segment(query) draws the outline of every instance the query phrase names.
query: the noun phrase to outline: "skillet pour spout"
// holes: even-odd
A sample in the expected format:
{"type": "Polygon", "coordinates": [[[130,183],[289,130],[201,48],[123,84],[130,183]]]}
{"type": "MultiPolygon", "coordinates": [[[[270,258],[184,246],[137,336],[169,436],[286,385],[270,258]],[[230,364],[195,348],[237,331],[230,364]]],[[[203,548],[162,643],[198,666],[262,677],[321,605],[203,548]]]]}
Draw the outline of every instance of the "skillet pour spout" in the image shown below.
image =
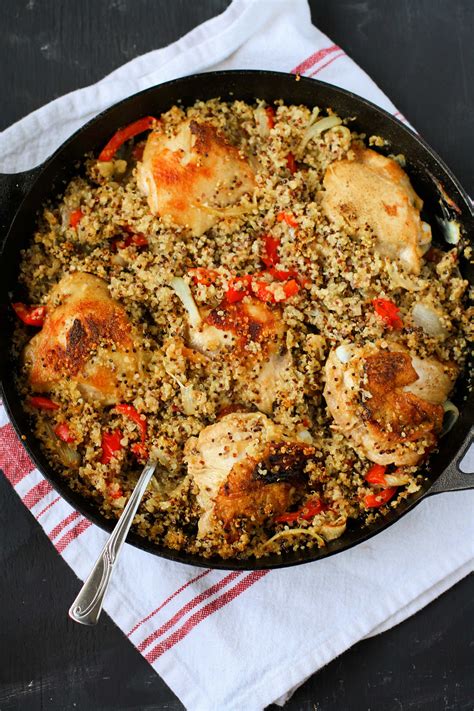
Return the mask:
{"type": "MultiPolygon", "coordinates": [[[[251,103],[258,99],[270,102],[280,98],[287,104],[303,104],[309,107],[331,108],[342,117],[353,117],[352,129],[369,135],[381,135],[388,143],[385,153],[404,154],[406,161],[406,169],[415,190],[424,201],[424,211],[435,232],[438,218],[446,219],[446,195],[457,208],[456,216],[465,244],[474,234],[474,214],[469,197],[439,156],[415,133],[388,113],[355,94],[316,80],[278,72],[237,70],[189,76],[151,88],[124,100],[105,111],[84,126],[63,144],[45,163],[35,169],[14,175],[0,175],[0,314],[4,345],[0,354],[0,377],[3,401],[13,425],[34,464],[73,507],[102,528],[111,532],[114,522],[106,518],[88,501],[70,490],[63,479],[51,467],[42,452],[22,407],[12,374],[17,366],[11,355],[13,320],[10,306],[11,294],[16,292],[21,252],[34,232],[36,217],[43,203],[59,193],[75,171],[74,165],[88,152],[97,152],[117,129],[147,115],[159,115],[175,104],[191,105],[196,101],[220,97],[223,101],[239,99],[251,103]]],[[[460,464],[474,437],[474,394],[469,388],[472,363],[469,363],[452,399],[460,410],[460,417],[448,435],[440,440],[438,450],[429,460],[425,482],[420,490],[403,501],[395,510],[368,526],[350,525],[343,537],[330,542],[323,548],[295,551],[282,556],[272,555],[257,560],[209,559],[171,550],[146,540],[132,532],[127,539],[131,544],[157,555],[186,564],[224,569],[250,570],[275,568],[311,562],[341,552],[366,540],[391,525],[428,495],[440,492],[474,488],[474,475],[461,471],[460,464]]],[[[473,272],[460,253],[460,268],[465,278],[474,283],[473,272]]],[[[441,243],[443,239],[440,231],[436,236],[441,243]]]]}

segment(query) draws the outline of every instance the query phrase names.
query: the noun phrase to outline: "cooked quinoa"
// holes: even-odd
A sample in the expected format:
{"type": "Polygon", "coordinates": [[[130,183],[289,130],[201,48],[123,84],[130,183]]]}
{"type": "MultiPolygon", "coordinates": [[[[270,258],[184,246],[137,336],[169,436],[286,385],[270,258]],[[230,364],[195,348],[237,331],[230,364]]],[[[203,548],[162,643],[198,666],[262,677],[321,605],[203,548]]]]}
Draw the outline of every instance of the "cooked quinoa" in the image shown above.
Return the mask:
{"type": "MultiPolygon", "coordinates": [[[[154,214],[137,180],[145,139],[142,135],[128,142],[107,162],[90,155],[62,195],[45,207],[28,248],[23,253],[20,281],[30,304],[44,305],[49,315],[62,301],[54,289],[66,275],[84,273],[101,278],[130,324],[137,366],[120,375],[120,398],[102,401],[89,395],[72,370],[39,390],[31,380],[31,363],[22,353],[35,331],[18,321],[14,350],[20,361],[19,390],[51,466],[65,478],[71,489],[92,500],[107,517],[119,518],[147,457],[157,460],[158,467],[133,523],[138,534],[167,547],[204,556],[248,557],[325,544],[344,533],[348,520],[370,521],[386,513],[419,489],[425,475],[420,472],[434,438],[410,440],[409,430],[400,435],[420,459],[415,465],[376,464],[336,421],[324,397],[328,358],[340,345],[415,354],[461,372],[466,360],[470,318],[465,302],[467,283],[458,272],[458,246],[431,246],[421,258],[419,274],[375,248],[376,238],[369,225],[357,230],[331,221],[322,206],[323,182],[328,166],[342,160],[350,161],[364,146],[364,137],[351,132],[351,124],[332,113],[276,102],[273,107],[236,101],[227,104],[216,99],[184,108],[173,106],[154,129],[171,138],[187,120],[214,127],[227,145],[235,146],[254,174],[254,189],[241,194],[231,207],[211,198],[202,208],[216,220],[200,235],[165,214],[154,214]],[[189,468],[200,456],[198,436],[209,426],[263,410],[264,421],[284,433],[279,445],[267,442],[266,459],[260,461],[245,495],[271,485],[286,497],[278,510],[273,501],[240,509],[229,518],[223,505],[213,511],[213,524],[202,533],[203,492],[189,468]],[[243,335],[238,310],[258,301],[272,324],[258,322],[258,334],[247,321],[243,335]],[[196,345],[201,324],[211,325],[221,340],[218,350],[196,345]],[[269,376],[261,388],[262,362],[271,353],[275,363],[285,361],[283,378],[269,376]],[[193,327],[182,284],[189,286],[199,322],[193,327]],[[373,306],[376,298],[396,306],[387,319],[373,306]],[[280,462],[271,470],[276,456],[296,456],[286,469],[280,462]],[[38,408],[37,396],[52,400],[55,409],[38,408]],[[428,320],[419,317],[419,303],[431,311],[428,320]],[[373,471],[383,479],[371,483],[364,478],[373,471]],[[117,404],[131,406],[138,417],[117,404]],[[396,487],[385,497],[391,481],[396,487]]],[[[106,340],[86,347],[116,350],[114,342],[106,340]]],[[[383,138],[373,136],[367,144],[384,147],[383,138]]],[[[373,397],[361,392],[360,407],[373,397]]]]}

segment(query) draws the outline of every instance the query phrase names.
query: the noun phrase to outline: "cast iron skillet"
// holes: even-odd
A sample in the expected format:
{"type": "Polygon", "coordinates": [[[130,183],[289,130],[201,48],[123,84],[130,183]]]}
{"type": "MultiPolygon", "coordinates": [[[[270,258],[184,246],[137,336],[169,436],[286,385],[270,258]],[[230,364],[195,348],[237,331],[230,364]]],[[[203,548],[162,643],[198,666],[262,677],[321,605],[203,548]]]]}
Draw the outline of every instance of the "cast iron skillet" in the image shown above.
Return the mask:
{"type": "MultiPolygon", "coordinates": [[[[89,502],[70,490],[63,479],[50,467],[36,440],[15,388],[12,375],[16,367],[9,353],[13,322],[11,307],[12,296],[21,297],[17,283],[21,248],[25,248],[33,232],[37,213],[44,201],[58,194],[75,171],[74,165],[89,151],[98,151],[118,128],[146,115],[158,116],[175,104],[190,105],[198,99],[206,100],[211,98],[236,99],[252,102],[257,98],[270,102],[281,97],[286,103],[305,104],[310,107],[332,108],[342,117],[355,117],[352,127],[364,133],[382,135],[389,143],[386,153],[403,153],[407,161],[407,170],[416,190],[424,200],[426,216],[432,226],[435,241],[443,242],[443,237],[437,230],[435,216],[442,216],[439,189],[440,182],[459,211],[455,216],[461,224],[466,238],[474,233],[474,216],[469,198],[444,163],[422,139],[386,112],[352,93],[315,80],[304,78],[297,80],[294,75],[267,71],[228,71],[190,76],[160,85],[126,99],[108,109],[83,127],[59,148],[50,159],[36,169],[15,175],[0,175],[0,238],[3,242],[0,260],[0,319],[4,340],[0,358],[0,381],[8,414],[30,457],[51,483],[72,506],[105,530],[111,531],[115,521],[106,518],[89,502]]],[[[468,374],[459,381],[453,398],[462,413],[452,431],[440,441],[439,450],[430,460],[427,481],[423,487],[380,521],[366,528],[353,523],[341,538],[329,543],[322,549],[293,552],[281,557],[273,555],[257,561],[208,559],[163,548],[132,533],[128,536],[129,543],[157,555],[187,564],[225,569],[246,569],[275,568],[314,561],[345,550],[369,538],[393,523],[427,496],[436,493],[474,487],[474,476],[461,472],[459,464],[473,438],[473,394],[468,392],[468,374]]],[[[464,275],[474,281],[466,265],[462,265],[464,275]]]]}

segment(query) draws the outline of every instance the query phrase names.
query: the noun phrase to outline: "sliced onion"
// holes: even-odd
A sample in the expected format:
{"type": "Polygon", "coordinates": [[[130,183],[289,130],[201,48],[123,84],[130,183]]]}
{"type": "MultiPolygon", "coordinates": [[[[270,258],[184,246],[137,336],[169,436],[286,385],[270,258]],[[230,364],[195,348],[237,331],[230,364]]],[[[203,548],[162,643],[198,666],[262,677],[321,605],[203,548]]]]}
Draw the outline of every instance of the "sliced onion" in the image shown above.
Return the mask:
{"type": "Polygon", "coordinates": [[[319,107],[314,107],[311,113],[311,115],[306,130],[314,124],[318,118],[320,110],[319,107]]]}
{"type": "Polygon", "coordinates": [[[420,327],[430,336],[444,338],[448,336],[448,331],[442,323],[439,315],[435,309],[430,305],[418,301],[413,308],[412,315],[415,324],[420,327]]]}
{"type": "Polygon", "coordinates": [[[270,129],[268,123],[268,118],[267,113],[264,107],[260,106],[254,111],[257,126],[259,134],[262,138],[268,137],[270,133],[270,129]]]}
{"type": "Polygon", "coordinates": [[[70,218],[71,210],[66,205],[62,205],[60,209],[61,225],[61,226],[65,231],[70,225],[70,218]]]}
{"type": "Polygon", "coordinates": [[[166,369],[167,374],[180,386],[182,404],[184,413],[189,416],[195,414],[195,404],[193,394],[193,390],[191,386],[185,386],[178,377],[166,369]]]}
{"type": "Polygon", "coordinates": [[[346,146],[344,146],[348,149],[352,140],[350,129],[346,126],[342,125],[337,125],[327,131],[325,138],[327,139],[330,134],[335,134],[339,135],[340,140],[342,148],[345,141],[346,146]]]}
{"type": "Polygon", "coordinates": [[[173,289],[183,305],[188,314],[189,323],[193,327],[197,327],[201,324],[202,320],[199,310],[195,302],[190,288],[187,282],[181,277],[173,277],[170,283],[171,288],[173,289]]]}
{"type": "Polygon", "coordinates": [[[346,345],[342,344],[336,348],[335,353],[339,361],[344,364],[348,363],[352,357],[352,350],[351,346],[346,345]]]}
{"type": "Polygon", "coordinates": [[[148,485],[148,489],[160,494],[162,493],[163,489],[159,482],[158,481],[155,476],[152,476],[148,485]]]}
{"type": "Polygon", "coordinates": [[[63,465],[69,468],[75,469],[79,468],[81,463],[81,459],[80,454],[66,443],[58,439],[58,453],[60,458],[63,465]]]}
{"type": "Polygon", "coordinates": [[[298,431],[297,436],[298,440],[308,444],[313,444],[314,440],[311,434],[308,430],[304,429],[298,431]]]}
{"type": "Polygon", "coordinates": [[[425,222],[421,222],[421,231],[418,242],[421,249],[422,254],[425,254],[431,246],[432,236],[431,226],[425,222]]]}
{"type": "Polygon", "coordinates": [[[294,528],[292,529],[286,529],[276,534],[266,542],[263,546],[264,548],[275,542],[279,539],[284,538],[291,537],[302,534],[309,536],[317,541],[319,545],[324,546],[325,544],[324,538],[313,530],[309,528],[294,528]]]}
{"type": "Polygon", "coordinates": [[[81,458],[80,454],[57,436],[49,423],[45,423],[45,428],[48,434],[51,439],[51,443],[54,449],[56,450],[61,462],[65,467],[73,469],[78,469],[81,463],[81,458]]]}
{"type": "Polygon", "coordinates": [[[184,413],[189,416],[194,415],[196,412],[193,390],[190,386],[181,386],[181,397],[183,409],[184,413]]]}
{"type": "Polygon", "coordinates": [[[444,219],[437,217],[437,220],[441,227],[443,232],[444,237],[446,242],[450,244],[458,244],[461,236],[460,229],[460,225],[457,221],[449,220],[444,219]]]}
{"type": "Polygon", "coordinates": [[[302,153],[309,142],[320,135],[325,131],[341,124],[342,122],[338,116],[332,115],[333,116],[328,116],[321,119],[314,124],[310,123],[303,136],[298,148],[299,153],[302,153]]]}
{"type": "Polygon", "coordinates": [[[457,407],[448,399],[443,406],[444,410],[443,425],[441,435],[442,436],[448,433],[452,428],[455,424],[459,417],[459,411],[457,407]]]}
{"type": "Polygon", "coordinates": [[[408,484],[410,480],[410,476],[406,474],[396,473],[391,474],[385,474],[384,477],[388,486],[402,486],[408,484]]]}
{"type": "Polygon", "coordinates": [[[341,536],[344,532],[346,528],[346,521],[341,523],[329,524],[324,524],[320,527],[319,531],[326,541],[333,540],[341,536]]]}
{"type": "Polygon", "coordinates": [[[308,137],[310,130],[315,124],[318,118],[320,109],[316,106],[312,111],[310,118],[307,125],[301,141],[297,149],[301,152],[303,151],[309,139],[308,137]]]}

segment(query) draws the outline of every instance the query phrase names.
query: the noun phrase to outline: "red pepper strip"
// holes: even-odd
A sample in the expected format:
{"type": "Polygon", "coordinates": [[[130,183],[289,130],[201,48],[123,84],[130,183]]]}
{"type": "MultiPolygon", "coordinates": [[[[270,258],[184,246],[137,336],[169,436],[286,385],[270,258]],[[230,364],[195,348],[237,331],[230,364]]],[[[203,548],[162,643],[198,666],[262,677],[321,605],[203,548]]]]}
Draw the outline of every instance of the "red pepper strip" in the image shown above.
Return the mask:
{"type": "Polygon", "coordinates": [[[300,288],[299,284],[294,280],[293,279],[283,284],[283,288],[285,295],[286,298],[289,298],[295,295],[299,292],[300,288]]]}
{"type": "Polygon", "coordinates": [[[144,442],[146,438],[147,430],[147,425],[145,417],[139,414],[135,407],[131,405],[127,404],[120,404],[115,407],[116,412],[123,415],[127,417],[133,421],[137,424],[140,430],[141,438],[142,442],[144,442]]]}
{"type": "Polygon", "coordinates": [[[135,443],[131,445],[131,451],[134,453],[138,460],[144,463],[148,460],[148,448],[142,443],[135,443]]]}
{"type": "Polygon", "coordinates": [[[283,270],[276,268],[272,268],[267,269],[267,273],[271,275],[275,279],[279,281],[285,281],[289,279],[296,279],[299,285],[306,288],[310,285],[311,281],[309,278],[304,276],[300,274],[294,269],[287,270],[283,270]]]}
{"type": "MultiPolygon", "coordinates": [[[[291,297],[298,293],[300,289],[299,283],[292,279],[282,285],[284,296],[278,298],[270,287],[271,283],[264,281],[257,281],[253,279],[251,275],[247,275],[248,282],[239,282],[244,284],[244,289],[237,289],[233,286],[227,291],[225,296],[227,303],[235,303],[241,301],[248,293],[253,293],[256,298],[263,302],[270,303],[274,303],[291,297]]],[[[242,280],[243,276],[236,279],[242,280]]]]}
{"type": "Polygon", "coordinates": [[[268,303],[275,303],[276,299],[274,293],[268,288],[270,284],[266,282],[252,282],[252,289],[256,297],[261,301],[268,303]]]}
{"type": "Polygon", "coordinates": [[[379,507],[386,503],[394,496],[397,491],[397,487],[388,487],[383,489],[376,493],[370,494],[365,496],[363,500],[366,507],[371,508],[379,507]]]}
{"type": "Polygon", "coordinates": [[[363,478],[369,483],[375,485],[384,486],[388,486],[385,478],[385,474],[387,467],[378,464],[374,464],[368,471],[363,478]]]}
{"type": "Polygon", "coordinates": [[[225,297],[227,303],[231,304],[236,303],[242,300],[247,293],[247,290],[240,290],[232,288],[226,292],[225,297]]]}
{"type": "Polygon", "coordinates": [[[70,227],[74,228],[75,229],[84,216],[84,213],[79,209],[75,210],[70,213],[69,223],[70,227]]]}
{"type": "Polygon", "coordinates": [[[243,276],[231,278],[228,283],[228,289],[225,294],[226,301],[230,304],[241,301],[249,292],[252,281],[252,275],[243,275],[243,276]]]}
{"type": "Polygon", "coordinates": [[[297,171],[297,166],[294,155],[290,152],[287,156],[286,158],[287,166],[288,170],[293,174],[297,171]]]}
{"type": "Polygon", "coordinates": [[[380,316],[389,328],[394,329],[399,329],[403,327],[403,322],[399,315],[399,309],[392,301],[380,298],[372,299],[372,304],[376,313],[380,316]]]}
{"type": "Polygon", "coordinates": [[[277,295],[269,288],[270,284],[267,282],[253,282],[252,289],[256,297],[260,300],[267,303],[273,303],[281,301],[291,297],[298,293],[301,288],[295,280],[290,280],[282,285],[284,296],[280,297],[277,295]]]}
{"type": "Polygon", "coordinates": [[[29,403],[34,407],[38,409],[49,410],[53,411],[54,410],[58,410],[60,406],[49,398],[41,396],[33,396],[29,398],[29,403]]]}
{"type": "Polygon", "coordinates": [[[188,273],[192,276],[194,282],[198,284],[202,284],[206,286],[213,284],[219,273],[216,270],[199,267],[190,269],[188,273]]]}
{"type": "Polygon", "coordinates": [[[264,235],[264,243],[265,253],[263,257],[262,255],[262,260],[267,267],[273,267],[278,264],[279,260],[278,250],[280,244],[280,240],[269,235],[264,235]]]}
{"type": "Polygon", "coordinates": [[[16,303],[12,303],[12,307],[17,315],[24,324],[39,327],[43,325],[46,316],[47,310],[46,306],[28,306],[17,301],[16,303]]]}
{"type": "Polygon", "coordinates": [[[54,430],[55,433],[58,438],[67,443],[71,443],[75,442],[75,437],[71,430],[69,426],[66,422],[61,422],[63,423],[58,424],[54,430]]]}
{"type": "Polygon", "coordinates": [[[118,149],[127,141],[135,136],[153,128],[153,127],[157,120],[154,117],[146,116],[118,130],[112,137],[100,153],[98,159],[100,161],[111,161],[118,149]]]}
{"type": "Polygon", "coordinates": [[[266,107],[265,109],[267,116],[267,121],[268,127],[270,130],[274,127],[275,123],[275,111],[273,107],[266,107]]]}
{"type": "Polygon", "coordinates": [[[291,523],[300,520],[310,520],[322,511],[327,507],[320,498],[308,501],[301,509],[295,512],[283,514],[274,519],[274,523],[291,523]]]}
{"type": "Polygon", "coordinates": [[[148,240],[146,236],[141,233],[137,233],[132,235],[130,239],[132,244],[137,247],[141,247],[148,246],[148,240]]]}
{"type": "Polygon", "coordinates": [[[281,212],[277,214],[277,221],[280,222],[286,222],[289,226],[294,227],[298,227],[298,223],[294,217],[291,213],[283,212],[281,212]]]}
{"type": "Polygon", "coordinates": [[[123,249],[128,247],[131,245],[138,247],[148,246],[148,240],[146,236],[141,233],[137,233],[128,236],[123,239],[117,239],[112,241],[112,247],[115,252],[118,249],[123,249]]]}
{"type": "MultiPolygon", "coordinates": [[[[254,278],[260,274],[253,275],[244,275],[239,277],[235,277],[229,280],[229,287],[225,294],[225,299],[228,304],[240,302],[247,294],[253,294],[258,299],[267,303],[274,303],[291,297],[297,294],[300,290],[300,286],[293,278],[282,285],[284,296],[280,298],[276,297],[272,289],[270,289],[271,283],[264,281],[258,281],[254,278]]],[[[289,270],[288,272],[271,269],[266,272],[277,278],[281,276],[282,280],[294,275],[289,270]]]]}
{"type": "Polygon", "coordinates": [[[123,496],[123,492],[121,488],[119,487],[116,491],[112,491],[109,487],[109,497],[113,499],[117,499],[122,497],[123,496]]]}
{"type": "Polygon", "coordinates": [[[103,433],[101,442],[102,454],[100,460],[101,463],[106,464],[110,463],[111,459],[122,449],[121,440],[123,436],[120,429],[116,429],[112,431],[103,433]]]}

